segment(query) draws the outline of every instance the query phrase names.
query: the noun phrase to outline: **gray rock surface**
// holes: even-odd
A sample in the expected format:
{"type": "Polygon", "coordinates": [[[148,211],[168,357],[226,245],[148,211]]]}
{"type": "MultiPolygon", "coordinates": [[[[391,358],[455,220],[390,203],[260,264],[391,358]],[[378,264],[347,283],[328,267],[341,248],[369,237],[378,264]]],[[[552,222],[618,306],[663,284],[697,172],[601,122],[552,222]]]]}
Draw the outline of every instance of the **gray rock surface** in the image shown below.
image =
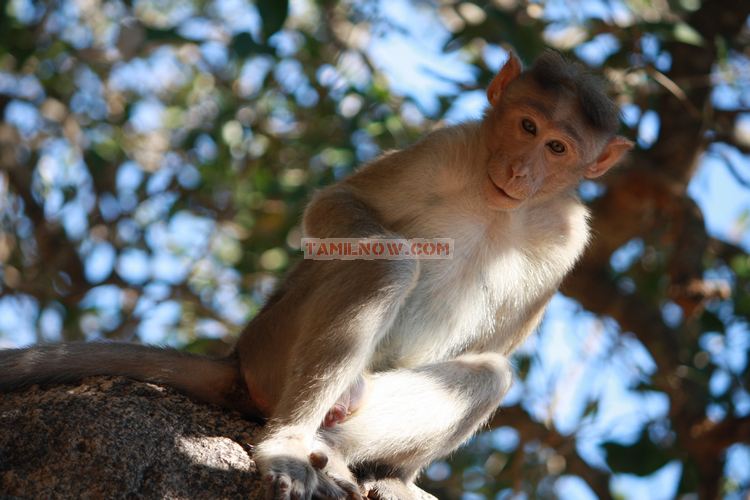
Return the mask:
{"type": "Polygon", "coordinates": [[[75,498],[112,499],[162,498],[177,499],[262,498],[261,485],[251,458],[252,443],[256,443],[260,428],[235,413],[195,403],[179,393],[156,385],[119,378],[91,378],[76,386],[64,385],[44,388],[34,387],[21,392],[0,395],[0,498],[75,498]]]}

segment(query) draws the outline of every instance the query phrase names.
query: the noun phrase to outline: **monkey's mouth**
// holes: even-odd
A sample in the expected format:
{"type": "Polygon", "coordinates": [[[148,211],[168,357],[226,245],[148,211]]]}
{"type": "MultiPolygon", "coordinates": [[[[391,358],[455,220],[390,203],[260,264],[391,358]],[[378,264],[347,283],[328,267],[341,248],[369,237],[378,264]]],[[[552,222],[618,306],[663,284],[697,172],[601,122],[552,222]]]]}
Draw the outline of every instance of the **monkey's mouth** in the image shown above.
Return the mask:
{"type": "Polygon", "coordinates": [[[496,184],[488,172],[488,179],[490,183],[494,188],[497,193],[504,197],[514,201],[519,202],[523,201],[523,199],[510,195],[506,190],[496,184]]]}

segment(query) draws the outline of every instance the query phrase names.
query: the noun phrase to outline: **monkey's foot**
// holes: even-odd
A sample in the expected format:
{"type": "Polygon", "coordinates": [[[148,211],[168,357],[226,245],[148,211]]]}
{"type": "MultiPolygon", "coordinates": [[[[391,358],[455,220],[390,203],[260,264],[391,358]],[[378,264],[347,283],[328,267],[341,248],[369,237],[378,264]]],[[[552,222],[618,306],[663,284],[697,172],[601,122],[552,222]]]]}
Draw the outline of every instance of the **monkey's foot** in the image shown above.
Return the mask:
{"type": "Polygon", "coordinates": [[[326,461],[323,468],[316,466],[316,461],[320,464],[316,456],[320,453],[315,453],[311,454],[311,461],[318,470],[320,481],[314,497],[315,499],[344,498],[348,500],[363,500],[363,495],[354,476],[345,462],[340,456],[331,449],[327,449],[326,454],[326,461]],[[343,498],[338,491],[330,491],[329,486],[331,482],[337,486],[339,490],[344,492],[343,498]],[[322,480],[319,475],[323,476],[322,480]]]}
{"type": "Polygon", "coordinates": [[[271,500],[308,500],[312,498],[342,500],[347,499],[361,499],[362,497],[356,484],[345,466],[341,468],[334,456],[328,450],[324,449],[310,453],[301,439],[289,436],[275,436],[261,442],[256,448],[254,458],[264,478],[266,490],[266,499],[271,500]]]}
{"type": "Polygon", "coordinates": [[[364,497],[360,491],[359,487],[346,478],[331,472],[323,471],[319,471],[319,481],[315,492],[313,496],[314,500],[363,500],[364,497]]]}
{"type": "Polygon", "coordinates": [[[411,482],[407,483],[397,478],[385,478],[366,482],[364,486],[367,491],[367,498],[375,500],[437,500],[437,498],[421,489],[411,482]]]}
{"type": "Polygon", "coordinates": [[[346,477],[326,470],[316,470],[309,468],[309,464],[290,457],[280,457],[272,464],[272,471],[265,474],[267,499],[272,500],[299,500],[313,498],[317,500],[362,500],[363,498],[358,486],[346,477]]]}

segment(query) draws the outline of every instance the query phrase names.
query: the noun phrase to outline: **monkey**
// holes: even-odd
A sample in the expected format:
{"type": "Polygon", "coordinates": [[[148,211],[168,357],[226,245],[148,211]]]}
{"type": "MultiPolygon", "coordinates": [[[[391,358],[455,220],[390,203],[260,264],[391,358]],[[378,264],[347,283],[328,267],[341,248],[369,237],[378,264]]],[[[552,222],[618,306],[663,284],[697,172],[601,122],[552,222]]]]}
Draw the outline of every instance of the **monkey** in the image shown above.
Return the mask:
{"type": "Polygon", "coordinates": [[[410,147],[382,154],[347,178],[316,193],[304,211],[302,223],[305,236],[319,238],[452,238],[456,245],[451,259],[300,260],[241,334],[230,357],[213,359],[152,347],[116,344],[64,344],[0,351],[0,390],[5,391],[38,383],[71,382],[90,375],[119,375],[169,385],[199,400],[229,407],[265,422],[263,435],[253,455],[272,499],[357,498],[369,493],[389,500],[420,498],[415,479],[429,463],[452,452],[481,427],[498,407],[513,380],[509,356],[539,324],[547,304],[583,252],[589,239],[588,210],[575,193],[581,180],[598,178],[620,161],[634,143],[617,134],[620,113],[598,79],[553,51],[546,51],[525,71],[513,51],[487,88],[488,107],[481,119],[434,130],[410,147]]]}

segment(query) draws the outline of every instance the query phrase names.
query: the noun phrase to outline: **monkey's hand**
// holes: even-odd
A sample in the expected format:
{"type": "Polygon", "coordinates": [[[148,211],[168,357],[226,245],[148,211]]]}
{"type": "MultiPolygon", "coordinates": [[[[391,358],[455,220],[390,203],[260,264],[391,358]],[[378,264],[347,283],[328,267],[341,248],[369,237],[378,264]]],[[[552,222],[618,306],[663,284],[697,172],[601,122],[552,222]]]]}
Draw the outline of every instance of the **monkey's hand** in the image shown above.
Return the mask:
{"type": "Polygon", "coordinates": [[[267,498],[271,500],[308,500],[312,498],[339,499],[362,499],[359,489],[345,465],[324,445],[307,446],[305,437],[287,429],[283,429],[270,435],[256,447],[254,457],[257,465],[266,484],[267,498]]]}

